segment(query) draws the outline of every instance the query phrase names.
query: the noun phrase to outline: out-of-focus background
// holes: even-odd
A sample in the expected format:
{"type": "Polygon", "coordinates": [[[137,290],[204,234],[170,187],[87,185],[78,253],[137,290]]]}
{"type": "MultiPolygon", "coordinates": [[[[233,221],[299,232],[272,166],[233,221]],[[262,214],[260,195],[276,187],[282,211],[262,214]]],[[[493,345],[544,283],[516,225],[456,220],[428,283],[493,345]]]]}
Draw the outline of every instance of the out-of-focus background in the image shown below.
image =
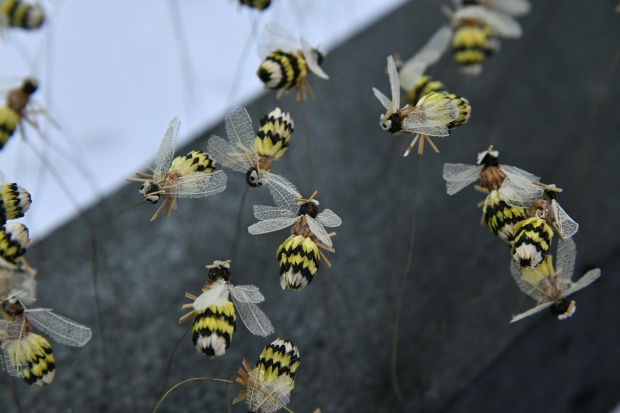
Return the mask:
{"type": "MultiPolygon", "coordinates": [[[[101,194],[95,205],[57,229],[36,230],[48,189],[57,184],[51,173],[34,160],[26,161],[29,149],[14,136],[0,155],[5,180],[19,180],[34,170],[33,207],[26,217],[33,237],[52,231],[28,250],[26,257],[38,271],[38,304],[94,328],[92,341],[80,350],[55,344],[56,382],[40,391],[14,379],[13,383],[22,411],[151,411],[165,390],[190,377],[228,378],[245,358],[253,365],[263,347],[278,336],[295,341],[302,357],[289,407],[296,412],[401,411],[440,412],[491,411],[608,412],[618,404],[619,369],[617,297],[620,291],[618,252],[618,130],[620,28],[614,2],[537,2],[522,19],[523,37],[504,41],[498,54],[488,58],[478,79],[461,76],[449,54],[428,71],[472,104],[472,120],[447,137],[434,139],[441,152],[401,157],[410,139],[388,135],[377,124],[383,109],[370,91],[373,86],[387,94],[386,56],[395,52],[407,60],[447,21],[434,0],[402,3],[368,2],[369,11],[362,2],[299,2],[274,0],[271,9],[259,14],[228,0],[217,6],[195,2],[145,4],[135,9],[120,5],[50,3],[49,32],[29,36],[10,33],[1,53],[23,63],[29,74],[49,76],[41,101],[61,126],[61,133],[44,126],[47,163],[61,168],[50,146],[60,143],[89,170],[88,185],[70,184],[71,191],[101,194]],[[205,199],[182,200],[171,218],[148,222],[156,207],[141,202],[137,184],[121,181],[152,162],[161,137],[174,114],[181,118],[183,139],[176,153],[206,148],[209,135],[225,136],[223,115],[235,105],[246,105],[254,123],[277,105],[292,114],[296,127],[288,153],[272,167],[296,184],[305,196],[317,188],[321,207],[331,209],[341,216],[329,269],[323,263],[314,281],[302,292],[280,290],[275,252],[289,231],[251,237],[244,229],[255,221],[250,206],[272,202],[266,189],[248,189],[241,173],[230,172],[227,191],[205,199]],[[602,268],[603,277],[575,296],[578,310],[572,318],[560,322],[546,311],[512,325],[509,318],[535,304],[516,287],[509,273],[509,248],[480,225],[480,195],[471,186],[450,198],[440,173],[445,162],[472,164],[491,143],[500,151],[500,162],[530,171],[563,188],[560,204],[582,226],[574,239],[579,249],[575,277],[594,267],[602,268]],[[185,291],[198,295],[207,275],[204,266],[218,259],[232,259],[232,283],[258,285],[267,299],[261,306],[277,330],[268,338],[252,336],[239,320],[232,344],[223,357],[209,359],[197,354],[179,321],[185,291]],[[289,93],[277,101],[273,91],[259,96],[262,87],[253,73],[259,62],[255,41],[263,24],[273,20],[330,52],[322,65],[330,81],[308,76],[316,97],[300,103],[289,93]],[[396,372],[390,367],[397,295],[409,252],[414,198],[416,207],[412,268],[406,285],[397,346],[396,372]],[[358,29],[349,40],[338,27],[344,21],[358,29]],[[235,63],[219,74],[210,74],[226,60],[235,63]],[[392,379],[396,376],[404,404],[396,398],[392,379]],[[211,35],[196,34],[201,28],[220,27],[211,35]],[[235,78],[238,63],[250,74],[235,78]],[[227,43],[232,34],[241,39],[232,46],[227,43]],[[115,72],[124,82],[107,80],[115,72]],[[61,103],[69,89],[75,96],[61,103]],[[4,169],[8,158],[19,161],[4,169]],[[148,63],[139,70],[132,62],[148,63]]],[[[226,386],[204,380],[179,387],[164,401],[160,411],[226,411],[226,386]]],[[[7,384],[0,393],[2,411],[18,411],[7,384]]],[[[29,129],[27,139],[38,146],[36,134],[29,129]]],[[[78,171],[58,174],[83,179],[78,171]]],[[[245,406],[232,406],[232,411],[246,411],[245,406]]],[[[239,387],[230,386],[230,400],[239,387]]]]}

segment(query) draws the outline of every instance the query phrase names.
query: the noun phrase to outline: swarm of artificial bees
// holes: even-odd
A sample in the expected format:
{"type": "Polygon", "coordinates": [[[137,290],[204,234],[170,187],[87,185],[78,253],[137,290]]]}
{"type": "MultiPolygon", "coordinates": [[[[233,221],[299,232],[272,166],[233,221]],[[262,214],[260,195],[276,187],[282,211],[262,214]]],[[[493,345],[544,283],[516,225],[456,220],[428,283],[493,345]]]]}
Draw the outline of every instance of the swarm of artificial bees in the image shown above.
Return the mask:
{"type": "MultiPolygon", "coordinates": [[[[249,187],[267,187],[276,205],[254,205],[255,222],[247,230],[254,235],[291,228],[291,234],[275,249],[281,288],[300,291],[313,281],[322,261],[331,267],[327,252],[335,252],[332,239],[336,234],[325,229],[341,226],[342,221],[331,209],[320,209],[316,191],[306,199],[287,178],[271,171],[272,163],[286,154],[295,125],[290,115],[277,107],[262,118],[256,130],[246,109],[237,107],[225,116],[227,139],[213,135],[208,142],[208,153],[197,149],[175,157],[176,142],[180,127],[179,118],[172,118],[160,144],[154,166],[126,180],[142,183],[139,191],[147,203],[160,204],[150,220],[155,221],[162,213],[167,219],[177,207],[177,199],[206,197],[226,190],[227,176],[221,167],[244,173],[249,187]]],[[[482,202],[482,221],[491,232],[509,245],[512,259],[509,269],[518,287],[538,303],[534,308],[513,317],[511,323],[548,308],[562,321],[575,313],[576,303],[566,298],[594,281],[602,274],[598,268],[590,271],[576,281],[572,281],[577,248],[572,238],[579,228],[556,200],[562,189],[541,183],[539,177],[515,167],[499,164],[499,153],[491,147],[478,155],[476,165],[444,164],[443,176],[450,196],[480,179],[478,190],[487,196],[482,202]],[[557,244],[554,263],[552,251],[554,237],[557,244]]],[[[443,83],[424,73],[450,48],[462,74],[475,77],[481,73],[484,61],[499,50],[500,38],[519,38],[522,30],[515,18],[530,11],[527,0],[456,0],[454,10],[443,10],[450,23],[439,29],[415,55],[404,63],[389,55],[387,62],[391,99],[373,87],[374,94],[386,111],[380,117],[380,128],[395,135],[413,135],[404,156],[408,156],[416,145],[420,156],[426,143],[439,152],[431,137],[443,137],[469,120],[472,107],[467,99],[450,92],[443,83]],[[406,93],[407,103],[401,107],[401,89],[406,93]]],[[[0,186],[0,302],[0,343],[5,371],[35,386],[51,384],[56,368],[51,346],[45,337],[34,332],[33,326],[58,342],[72,346],[84,346],[91,338],[91,329],[44,309],[28,308],[36,297],[36,271],[23,259],[29,240],[28,228],[14,220],[24,216],[32,201],[29,192],[13,182],[0,186]]],[[[208,277],[200,295],[184,294],[190,301],[181,307],[191,311],[180,318],[181,323],[193,316],[192,341],[198,352],[209,357],[223,356],[233,340],[238,315],[251,333],[264,337],[276,332],[270,320],[257,305],[266,299],[256,286],[231,284],[231,261],[214,260],[208,267],[208,277]]],[[[265,87],[278,91],[277,97],[294,88],[296,100],[314,95],[307,81],[308,74],[330,79],[320,66],[325,55],[302,37],[293,37],[277,25],[268,24],[261,39],[261,62],[256,74],[265,87]]],[[[288,404],[300,358],[298,348],[288,340],[277,339],[264,348],[254,369],[244,360],[236,381],[244,388],[233,402],[246,401],[251,412],[273,412],[288,404]]],[[[9,92],[5,106],[0,108],[0,150],[25,121],[36,128],[29,98],[37,89],[37,81],[28,77],[21,87],[9,92]]],[[[42,7],[17,0],[0,0],[0,30],[10,27],[36,29],[45,22],[42,7]]],[[[241,0],[241,4],[261,10],[268,8],[271,1],[241,0]]]]}

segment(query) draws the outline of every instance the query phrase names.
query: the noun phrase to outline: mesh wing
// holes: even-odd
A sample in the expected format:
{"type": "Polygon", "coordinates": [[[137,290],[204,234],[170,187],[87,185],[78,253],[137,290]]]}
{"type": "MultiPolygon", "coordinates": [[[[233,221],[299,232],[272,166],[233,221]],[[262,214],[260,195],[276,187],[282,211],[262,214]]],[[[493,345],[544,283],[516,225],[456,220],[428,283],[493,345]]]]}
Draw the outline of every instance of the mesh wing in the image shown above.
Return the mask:
{"type": "Polygon", "coordinates": [[[525,15],[529,13],[530,9],[530,4],[528,0],[487,0],[490,7],[497,11],[516,17],[520,17],[525,15]]]}
{"type": "Polygon", "coordinates": [[[309,229],[318,240],[329,247],[332,247],[332,242],[325,229],[322,224],[318,221],[307,215],[305,216],[309,229]]]}
{"type": "Polygon", "coordinates": [[[153,180],[157,182],[161,179],[168,170],[172,162],[176,145],[176,141],[179,133],[180,121],[177,117],[174,117],[169,124],[168,128],[161,142],[157,153],[155,165],[155,171],[153,175],[153,180]]]}
{"type": "Polygon", "coordinates": [[[413,88],[419,77],[423,74],[427,67],[437,62],[445,52],[450,42],[452,35],[452,29],[448,27],[441,27],[414,56],[405,63],[399,72],[400,85],[403,90],[408,91],[413,88]]]}
{"type": "Polygon", "coordinates": [[[294,385],[294,381],[287,375],[283,374],[269,380],[265,380],[262,376],[259,376],[258,369],[253,369],[249,375],[249,382],[252,384],[247,388],[246,397],[248,410],[253,412],[272,413],[282,408],[281,406],[287,406],[290,400],[290,392],[294,385]]]}
{"type": "MultiPolygon", "coordinates": [[[[3,358],[3,363],[0,364],[9,375],[16,377],[24,377],[25,373],[28,369],[28,361],[26,353],[23,350],[19,340],[3,340],[0,346],[3,358]]],[[[21,323],[10,323],[0,319],[0,338],[2,338],[2,330],[14,327],[9,324],[17,324],[17,328],[21,328],[21,323]]]]}
{"type": "Polygon", "coordinates": [[[384,107],[384,108],[389,110],[391,103],[390,99],[377,89],[373,87],[372,89],[375,96],[381,103],[384,107]]]}
{"type": "Polygon", "coordinates": [[[559,204],[556,200],[552,200],[552,206],[555,218],[556,223],[560,230],[562,236],[565,240],[570,238],[579,230],[579,226],[564,210],[559,204]]]}
{"type": "Polygon", "coordinates": [[[298,208],[298,206],[294,198],[302,198],[301,194],[293,184],[285,178],[279,175],[267,172],[264,175],[271,194],[277,207],[284,209],[288,209],[296,215],[298,208]]]}
{"type": "Polygon", "coordinates": [[[238,107],[232,111],[227,113],[225,120],[225,124],[229,142],[234,149],[238,151],[243,151],[246,155],[248,159],[252,160],[256,158],[256,155],[253,149],[256,134],[255,133],[252,121],[246,109],[238,107]]]}
{"type": "Polygon", "coordinates": [[[513,166],[507,165],[500,165],[501,169],[505,172],[506,175],[518,176],[530,182],[534,181],[539,182],[541,178],[537,176],[521,169],[513,166]]]}
{"type": "Polygon", "coordinates": [[[587,272],[584,276],[580,278],[577,282],[573,283],[569,289],[565,290],[563,296],[565,297],[574,293],[586,287],[592,283],[596,280],[601,276],[601,272],[599,268],[597,268],[587,272]]]}
{"type": "Polygon", "coordinates": [[[410,133],[421,133],[430,136],[445,136],[449,135],[449,131],[446,125],[457,118],[459,111],[458,107],[451,99],[438,99],[424,102],[422,106],[417,107],[402,121],[402,129],[410,133]]]}
{"type": "Polygon", "coordinates": [[[229,283],[223,279],[219,279],[210,285],[208,289],[201,294],[193,303],[193,308],[196,310],[203,310],[213,305],[218,303],[223,300],[227,300],[229,295],[229,283]]]}
{"type": "Polygon", "coordinates": [[[513,174],[507,175],[500,189],[502,192],[505,202],[512,206],[524,208],[529,208],[534,201],[543,197],[544,191],[541,187],[534,185],[529,179],[513,174]]]}
{"type": "Polygon", "coordinates": [[[329,76],[323,71],[318,62],[318,57],[317,53],[311,45],[301,36],[300,42],[301,40],[302,50],[309,70],[319,77],[323,79],[329,79],[329,76]]]}
{"type": "Polygon", "coordinates": [[[91,339],[92,335],[91,329],[74,321],[56,314],[50,311],[33,309],[35,310],[26,310],[28,319],[33,325],[59,343],[75,347],[79,347],[83,346],[91,339]]]}
{"type": "Polygon", "coordinates": [[[218,170],[211,172],[197,172],[178,178],[173,185],[164,187],[168,195],[177,198],[199,198],[215,194],[225,190],[227,181],[227,177],[223,170],[218,170]]]}
{"type": "Polygon", "coordinates": [[[453,195],[472,183],[479,179],[483,166],[479,165],[470,165],[446,163],[443,167],[443,177],[446,181],[446,186],[448,195],[453,195]]]}
{"type": "Polygon", "coordinates": [[[208,144],[208,151],[210,155],[224,166],[233,170],[245,173],[253,165],[252,160],[245,150],[237,150],[236,147],[230,144],[222,138],[213,134],[209,139],[208,144]]]}
{"type": "Polygon", "coordinates": [[[276,50],[281,50],[286,52],[297,51],[300,47],[300,40],[294,36],[279,24],[271,22],[267,24],[261,34],[258,49],[260,58],[263,59],[270,53],[276,50]]]}
{"type": "Polygon", "coordinates": [[[33,300],[36,296],[36,280],[24,271],[14,270],[0,266],[0,300],[6,299],[7,297],[12,296],[19,295],[21,301],[23,301],[27,304],[33,300]]]}
{"type": "Polygon", "coordinates": [[[387,59],[387,69],[389,77],[392,99],[393,108],[397,111],[400,107],[400,82],[398,73],[395,62],[393,56],[389,55],[387,59]]]}
{"type": "Polygon", "coordinates": [[[298,217],[293,217],[291,218],[278,218],[270,220],[262,221],[253,224],[248,228],[248,232],[253,235],[263,234],[280,230],[291,226],[297,221],[298,217]]]}
{"type": "Polygon", "coordinates": [[[518,321],[529,316],[540,312],[549,307],[554,303],[552,302],[545,302],[527,311],[517,315],[513,315],[513,316],[510,322],[511,323],[518,321]]]}
{"type": "Polygon", "coordinates": [[[565,239],[564,241],[560,240],[557,249],[556,269],[558,280],[564,285],[570,285],[572,277],[574,273],[574,269],[576,257],[576,245],[572,239],[565,239]]]}
{"type": "Polygon", "coordinates": [[[294,218],[295,214],[288,209],[282,209],[278,207],[258,205],[254,205],[253,208],[255,218],[262,221],[271,220],[281,218],[294,218]]]}
{"type": "Polygon", "coordinates": [[[519,38],[522,34],[522,29],[519,23],[515,19],[508,15],[487,9],[482,6],[469,6],[458,10],[454,14],[454,19],[458,21],[463,19],[468,20],[480,20],[486,23],[498,34],[502,37],[511,38],[519,38]]]}
{"type": "Polygon", "coordinates": [[[546,294],[539,288],[529,283],[525,280],[523,276],[522,271],[528,271],[528,269],[521,269],[517,263],[511,260],[510,268],[512,276],[520,290],[538,302],[548,302],[550,297],[546,294]]]}
{"type": "Polygon", "coordinates": [[[265,314],[255,303],[264,301],[264,298],[256,286],[246,285],[248,286],[230,287],[231,294],[234,304],[239,315],[244,324],[251,333],[264,337],[275,332],[274,328],[270,320],[265,314]]]}
{"type": "Polygon", "coordinates": [[[341,218],[329,209],[326,209],[317,215],[317,221],[325,227],[336,227],[341,226],[342,222],[341,218]]]}

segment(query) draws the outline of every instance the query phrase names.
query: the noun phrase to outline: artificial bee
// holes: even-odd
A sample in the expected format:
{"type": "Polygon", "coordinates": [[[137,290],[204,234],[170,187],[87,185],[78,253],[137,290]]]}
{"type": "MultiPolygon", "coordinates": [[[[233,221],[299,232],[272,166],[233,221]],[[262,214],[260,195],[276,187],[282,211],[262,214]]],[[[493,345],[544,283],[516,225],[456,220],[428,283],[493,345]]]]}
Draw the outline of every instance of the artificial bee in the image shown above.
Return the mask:
{"type": "Polygon", "coordinates": [[[12,267],[14,267],[23,262],[23,256],[25,253],[30,240],[27,227],[20,223],[6,223],[0,230],[0,265],[7,264],[12,267]]]}
{"type": "Polygon", "coordinates": [[[276,98],[280,98],[288,89],[295,88],[297,100],[306,98],[306,92],[313,96],[313,92],[305,79],[310,71],[322,79],[330,79],[320,66],[325,55],[317,49],[312,47],[303,37],[297,39],[289,34],[282,28],[272,23],[265,26],[260,46],[262,62],[257,71],[257,75],[267,88],[279,91],[276,98]],[[302,48],[299,50],[299,43],[302,48]]]}
{"type": "Polygon", "coordinates": [[[298,349],[291,341],[278,338],[262,350],[259,360],[253,369],[244,358],[243,365],[239,369],[236,381],[244,387],[234,399],[233,404],[245,400],[249,411],[259,413],[272,413],[288,405],[290,398],[290,393],[294,388],[295,383],[296,371],[300,363],[300,355],[298,349]]]}
{"type": "Polygon", "coordinates": [[[520,24],[510,16],[500,12],[492,10],[480,5],[471,5],[460,8],[453,12],[447,8],[443,9],[445,14],[450,18],[453,31],[451,45],[454,59],[460,67],[462,73],[469,76],[476,76],[480,74],[485,57],[495,54],[499,50],[501,42],[499,38],[518,38],[523,34],[520,24]]]}
{"type": "Polygon", "coordinates": [[[488,9],[492,10],[516,17],[520,17],[529,13],[530,9],[530,4],[528,0],[454,0],[455,8],[459,8],[471,6],[482,6],[488,9]]]}
{"type": "Polygon", "coordinates": [[[336,233],[328,234],[324,227],[339,227],[343,222],[332,210],[326,209],[319,213],[318,208],[319,203],[315,198],[316,190],[309,199],[303,199],[299,193],[293,196],[287,196],[281,192],[271,191],[276,207],[254,205],[254,216],[260,221],[248,227],[248,233],[256,235],[276,231],[291,226],[291,236],[280,245],[276,253],[281,277],[281,287],[300,290],[310,283],[318,270],[321,257],[329,267],[331,263],[327,258],[322,250],[334,252],[331,239],[336,233]]]}
{"type": "Polygon", "coordinates": [[[194,302],[183,305],[182,309],[193,308],[191,312],[180,318],[179,323],[183,322],[193,315],[194,316],[192,340],[199,353],[213,357],[223,355],[229,346],[236,327],[236,318],[235,309],[239,314],[241,319],[251,333],[263,337],[273,333],[274,329],[272,323],[256,304],[264,301],[264,297],[260,292],[258,288],[252,285],[234,286],[229,281],[230,273],[230,261],[214,261],[213,265],[207,265],[209,280],[205,283],[202,294],[197,297],[188,293],[184,295],[194,302]]]}
{"type": "Polygon", "coordinates": [[[556,260],[556,269],[554,270],[551,254],[547,256],[543,264],[534,269],[522,269],[515,262],[511,262],[511,273],[517,284],[523,292],[537,301],[537,306],[527,311],[512,317],[511,323],[522,319],[550,307],[551,311],[558,319],[563,320],[571,316],[576,311],[576,304],[574,300],[569,301],[565,298],[589,285],[601,276],[601,272],[599,268],[588,271],[585,275],[575,282],[571,280],[573,275],[576,255],[576,245],[572,239],[568,239],[559,242],[556,260]]]}
{"type": "Polygon", "coordinates": [[[511,244],[511,254],[515,262],[519,264],[522,268],[535,267],[541,264],[546,258],[553,239],[554,233],[545,220],[536,216],[521,219],[514,227],[511,244]]]}
{"type": "Polygon", "coordinates": [[[222,165],[245,174],[248,185],[252,187],[267,185],[272,191],[274,186],[287,193],[294,194],[298,193],[295,186],[283,177],[270,172],[272,161],[278,159],[285,153],[294,126],[289,114],[276,109],[261,120],[261,127],[256,135],[251,120],[246,108],[237,108],[227,114],[225,120],[228,141],[218,136],[212,135],[208,142],[209,152],[213,154],[222,160],[222,165]]]}
{"type": "Polygon", "coordinates": [[[372,91],[387,111],[380,118],[380,124],[383,130],[390,132],[395,135],[410,134],[415,134],[414,138],[403,156],[408,156],[419,138],[418,155],[423,153],[424,143],[426,139],[436,152],[440,152],[431,140],[429,136],[448,136],[451,128],[459,125],[454,122],[461,113],[459,104],[470,104],[463,98],[453,99],[449,94],[432,92],[424,96],[413,106],[408,104],[400,108],[400,80],[393,57],[388,55],[388,64],[387,68],[390,81],[392,101],[374,87],[372,91]]]}
{"type": "Polygon", "coordinates": [[[7,220],[11,220],[23,217],[30,207],[32,200],[28,191],[15,183],[6,183],[0,185],[0,224],[3,225],[7,220]]]}
{"type": "Polygon", "coordinates": [[[13,89],[8,92],[5,106],[0,107],[0,151],[14,133],[16,129],[20,128],[20,133],[23,135],[21,120],[25,121],[33,127],[38,130],[38,126],[35,119],[31,116],[40,113],[44,113],[42,109],[26,109],[29,105],[31,97],[36,91],[38,87],[37,81],[32,78],[26,78],[20,88],[13,89]]]}
{"type": "Polygon", "coordinates": [[[485,199],[483,205],[482,225],[486,223],[492,233],[507,243],[512,244],[515,238],[515,231],[518,224],[522,221],[528,218],[525,208],[522,208],[509,205],[504,199],[502,190],[492,190],[485,199]]]}
{"type": "Polygon", "coordinates": [[[43,9],[40,5],[35,3],[31,4],[20,0],[0,0],[0,29],[7,27],[23,28],[29,30],[41,28],[45,20],[45,15],[43,9]]]}
{"type": "Polygon", "coordinates": [[[42,387],[49,384],[53,381],[55,373],[55,363],[50,343],[42,336],[33,332],[32,326],[45,333],[56,341],[63,344],[76,347],[84,346],[90,339],[92,335],[91,329],[54,313],[47,309],[26,309],[18,295],[12,295],[3,300],[0,305],[0,311],[6,320],[0,320],[0,345],[4,358],[6,369],[9,374],[21,378],[27,383],[38,387],[42,387]]]}
{"type": "Polygon", "coordinates": [[[163,197],[163,202],[152,217],[151,221],[155,221],[162,211],[166,208],[166,219],[170,216],[172,210],[177,208],[177,198],[200,198],[221,192],[226,188],[227,176],[222,170],[215,170],[216,160],[199,150],[192,151],[185,155],[174,157],[175,148],[180,126],[180,121],[176,116],[170,123],[159,147],[155,164],[155,168],[147,167],[153,174],[135,173],[140,178],[126,178],[126,181],[143,182],[139,191],[144,197],[145,201],[155,204],[163,197]]]}

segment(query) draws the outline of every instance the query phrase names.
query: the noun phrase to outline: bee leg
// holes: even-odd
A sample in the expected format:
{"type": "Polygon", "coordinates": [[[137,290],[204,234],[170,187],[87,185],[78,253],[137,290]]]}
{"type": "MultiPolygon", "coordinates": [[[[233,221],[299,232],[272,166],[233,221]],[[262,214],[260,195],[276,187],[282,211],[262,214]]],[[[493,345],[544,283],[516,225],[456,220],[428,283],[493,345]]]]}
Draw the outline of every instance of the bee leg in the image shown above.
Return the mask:
{"type": "Polygon", "coordinates": [[[153,221],[157,219],[157,218],[163,210],[166,205],[170,202],[170,198],[166,198],[162,203],[155,213],[151,219],[151,221],[153,221]]]}
{"type": "Polygon", "coordinates": [[[153,175],[152,174],[148,174],[140,172],[136,172],[136,175],[140,177],[147,178],[149,178],[150,181],[153,177],[153,175]]]}
{"type": "Polygon", "coordinates": [[[180,324],[184,322],[193,315],[194,315],[194,311],[192,309],[192,311],[187,314],[186,314],[179,319],[179,324],[180,324]]]}
{"type": "Polygon", "coordinates": [[[155,171],[155,169],[153,167],[149,166],[147,166],[147,168],[149,171],[154,173],[155,171]]]}
{"type": "Polygon", "coordinates": [[[331,268],[332,265],[330,261],[327,257],[322,251],[323,250],[319,249],[319,253],[321,257],[327,265],[327,266],[331,268]]]}
{"type": "MultiPolygon", "coordinates": [[[[433,148],[436,153],[439,153],[439,151],[437,147],[435,145],[430,138],[431,137],[426,136],[426,138],[428,141],[429,145],[433,148]]],[[[419,152],[420,154],[422,153],[420,152],[419,152]]]]}
{"type": "Polygon", "coordinates": [[[168,218],[169,218],[172,211],[172,210],[176,209],[176,200],[174,197],[173,199],[169,199],[170,201],[166,210],[165,217],[168,218]]]}
{"type": "Polygon", "coordinates": [[[403,156],[406,157],[407,157],[413,148],[420,137],[420,134],[416,134],[414,138],[406,151],[403,156]]]}

